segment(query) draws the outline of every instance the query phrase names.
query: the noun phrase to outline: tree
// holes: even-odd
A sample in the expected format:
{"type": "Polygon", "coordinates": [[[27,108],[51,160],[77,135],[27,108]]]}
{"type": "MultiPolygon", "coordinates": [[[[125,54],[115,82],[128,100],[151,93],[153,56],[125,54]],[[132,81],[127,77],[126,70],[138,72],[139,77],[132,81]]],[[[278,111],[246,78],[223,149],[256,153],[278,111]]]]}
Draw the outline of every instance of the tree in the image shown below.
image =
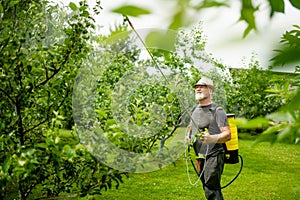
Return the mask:
{"type": "MultiPolygon", "coordinates": [[[[67,134],[62,131],[64,118],[60,113],[71,119],[70,113],[73,84],[78,70],[86,59],[88,54],[92,47],[89,43],[90,34],[94,28],[94,22],[89,11],[89,6],[85,1],[81,1],[78,6],[73,3],[68,4],[71,10],[64,11],[61,6],[53,5],[45,0],[36,0],[32,1],[2,1],[0,5],[0,69],[1,73],[0,90],[1,95],[0,108],[1,119],[0,126],[0,159],[1,163],[0,170],[0,199],[28,199],[33,193],[36,197],[45,198],[70,193],[75,196],[90,194],[100,194],[101,190],[110,188],[113,181],[118,184],[122,180],[121,173],[102,164],[89,153],[85,147],[79,144],[79,139],[75,131],[67,134]]],[[[93,11],[99,12],[100,5],[98,1],[93,11]]]]}
{"type": "Polygon", "coordinates": [[[228,110],[236,114],[236,117],[251,119],[259,117],[262,117],[275,111],[282,106],[283,102],[279,97],[272,97],[265,91],[275,84],[273,78],[275,76],[273,72],[259,68],[258,63],[254,61],[250,63],[248,68],[235,69],[231,69],[232,82],[229,86],[227,92],[227,98],[230,103],[229,104],[228,110]]]}
{"type": "Polygon", "coordinates": [[[98,159],[105,163],[118,169],[131,172],[138,172],[155,168],[165,164],[169,158],[162,160],[162,154],[156,151],[157,141],[165,139],[173,122],[174,114],[178,105],[173,93],[169,87],[172,83],[163,78],[170,79],[172,75],[164,77],[160,74],[157,75],[152,66],[165,64],[165,60],[153,62],[160,59],[168,52],[152,52],[155,57],[152,61],[140,57],[140,50],[134,45],[136,36],[132,36],[128,30],[121,27],[115,30],[107,37],[99,38],[99,50],[94,53],[90,60],[90,64],[86,65],[81,74],[75,92],[76,96],[75,98],[76,106],[75,115],[78,116],[76,123],[84,136],[82,141],[91,147],[94,154],[98,155],[98,159]],[[147,167],[145,163],[141,164],[139,158],[150,153],[154,158],[156,163],[151,168],[147,167]],[[157,114],[156,111],[161,112],[165,112],[166,116],[157,114]],[[95,113],[88,111],[94,111],[95,108],[95,113]],[[115,159],[108,159],[111,157],[115,159]]]}

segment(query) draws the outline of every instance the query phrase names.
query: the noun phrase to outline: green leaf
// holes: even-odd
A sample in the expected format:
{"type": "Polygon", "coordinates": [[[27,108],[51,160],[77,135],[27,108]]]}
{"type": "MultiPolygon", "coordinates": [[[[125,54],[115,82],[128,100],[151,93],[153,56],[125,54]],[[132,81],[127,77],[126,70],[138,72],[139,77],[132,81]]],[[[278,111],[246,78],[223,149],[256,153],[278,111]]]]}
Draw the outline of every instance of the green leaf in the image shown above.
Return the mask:
{"type": "Polygon", "coordinates": [[[265,92],[272,93],[280,93],[280,91],[276,89],[266,89],[265,92]]]}
{"type": "Polygon", "coordinates": [[[88,6],[81,6],[79,9],[81,11],[89,9],[88,8],[88,6]]]}
{"type": "Polygon", "coordinates": [[[18,1],[10,1],[8,5],[9,9],[10,8],[14,6],[20,2],[18,1]]]}
{"type": "Polygon", "coordinates": [[[39,143],[35,145],[35,148],[39,148],[46,149],[50,147],[45,143],[39,143]]]}
{"type": "Polygon", "coordinates": [[[245,30],[243,34],[243,38],[246,38],[247,36],[253,28],[250,26],[248,26],[245,30]]]}
{"type": "Polygon", "coordinates": [[[275,112],[273,113],[272,113],[266,116],[266,118],[267,118],[273,121],[278,122],[294,121],[293,117],[292,116],[289,112],[275,112]]]}
{"type": "Polygon", "coordinates": [[[279,132],[277,136],[277,140],[278,142],[283,141],[287,138],[288,138],[292,135],[293,131],[291,128],[291,126],[289,126],[285,127],[282,131],[279,132]]]}
{"type": "Polygon", "coordinates": [[[238,119],[240,118],[235,119],[235,121],[236,125],[240,128],[250,129],[259,128],[264,128],[268,126],[269,124],[269,120],[265,118],[261,117],[259,117],[248,121],[244,119],[238,119]]]}
{"type": "Polygon", "coordinates": [[[281,128],[277,126],[274,127],[270,127],[259,136],[255,141],[255,143],[264,142],[262,141],[267,141],[273,143],[275,142],[277,138],[276,134],[277,134],[279,129],[281,128]]]}
{"type": "Polygon", "coordinates": [[[278,49],[274,51],[278,53],[272,58],[271,57],[272,65],[276,68],[281,67],[284,65],[289,64],[293,64],[297,65],[299,63],[300,59],[299,57],[300,53],[300,27],[297,25],[293,25],[294,29],[290,31],[286,31],[282,37],[280,42],[283,46],[279,49],[278,49]]]}
{"type": "Polygon", "coordinates": [[[146,38],[146,43],[148,47],[158,49],[160,50],[173,51],[175,47],[174,46],[176,39],[176,34],[173,33],[175,32],[170,32],[164,33],[160,31],[153,31],[149,33],[146,38]]]}
{"type": "Polygon", "coordinates": [[[255,17],[254,14],[256,10],[253,8],[243,8],[241,12],[241,19],[245,21],[249,26],[250,27],[253,29],[256,29],[255,17]]]}
{"type": "Polygon", "coordinates": [[[284,0],[269,0],[270,5],[271,9],[270,14],[271,18],[273,16],[275,12],[279,12],[284,13],[285,7],[284,0]]]}
{"type": "Polygon", "coordinates": [[[107,121],[107,125],[110,126],[117,124],[117,121],[114,119],[108,119],[107,121]]]}
{"type": "Polygon", "coordinates": [[[248,26],[244,33],[244,37],[246,37],[251,30],[256,30],[256,25],[254,13],[258,10],[258,7],[254,7],[252,3],[252,1],[247,0],[243,0],[242,3],[241,15],[239,20],[241,21],[245,21],[248,25],[248,26]]]}
{"type": "Polygon", "coordinates": [[[2,165],[2,168],[5,173],[8,172],[9,166],[10,168],[11,160],[12,157],[8,157],[4,162],[2,165]]]}
{"type": "Polygon", "coordinates": [[[74,149],[70,147],[72,146],[68,145],[64,145],[63,149],[63,153],[66,154],[67,158],[70,159],[74,157],[76,153],[74,149]]]}
{"type": "Polygon", "coordinates": [[[3,7],[1,3],[0,6],[0,13],[3,13],[3,7]]]}
{"type": "Polygon", "coordinates": [[[199,10],[204,8],[219,7],[223,7],[221,6],[228,7],[229,7],[229,4],[224,2],[215,1],[207,0],[203,0],[205,1],[201,1],[201,4],[196,6],[195,5],[195,9],[199,10]]]}
{"type": "Polygon", "coordinates": [[[291,101],[292,102],[290,102],[286,105],[285,105],[284,109],[285,109],[291,112],[299,111],[300,109],[300,91],[298,90],[296,94],[291,101]]]}
{"type": "Polygon", "coordinates": [[[300,1],[298,0],[289,0],[292,5],[296,8],[300,9],[300,1]]]}
{"type": "Polygon", "coordinates": [[[90,15],[88,11],[84,10],[80,15],[80,16],[89,17],[90,15]]]}
{"type": "Polygon", "coordinates": [[[111,11],[115,13],[118,13],[123,15],[137,17],[141,15],[146,15],[152,13],[149,10],[142,8],[131,5],[126,5],[124,6],[123,6],[116,8],[112,10],[111,11]]]}
{"type": "Polygon", "coordinates": [[[297,63],[300,61],[300,56],[299,58],[300,52],[300,48],[291,48],[287,47],[281,50],[275,50],[279,53],[272,58],[271,59],[274,70],[275,69],[284,65],[290,64],[297,63]]]}
{"type": "Polygon", "coordinates": [[[170,29],[176,30],[181,27],[183,26],[183,16],[184,18],[183,13],[183,11],[180,11],[174,15],[173,18],[172,22],[169,26],[170,29]]]}
{"type": "Polygon", "coordinates": [[[71,2],[70,1],[69,7],[74,11],[78,10],[78,8],[75,3],[71,2]]]}

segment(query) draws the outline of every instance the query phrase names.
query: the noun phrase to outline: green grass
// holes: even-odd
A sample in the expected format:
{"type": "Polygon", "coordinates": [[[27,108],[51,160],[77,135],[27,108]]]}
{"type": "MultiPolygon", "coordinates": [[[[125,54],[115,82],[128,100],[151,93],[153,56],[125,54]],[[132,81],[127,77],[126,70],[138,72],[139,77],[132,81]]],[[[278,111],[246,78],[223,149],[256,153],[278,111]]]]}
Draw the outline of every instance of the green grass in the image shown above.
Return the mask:
{"type": "MultiPolygon", "coordinates": [[[[243,170],[240,176],[228,187],[222,190],[225,200],[243,200],[284,199],[295,200],[300,198],[300,145],[276,144],[272,146],[268,143],[260,143],[254,146],[252,140],[239,140],[239,153],[243,156],[244,164],[243,170]]],[[[174,200],[197,199],[205,199],[200,181],[196,186],[190,185],[187,176],[185,162],[184,158],[180,158],[175,163],[160,170],[149,173],[141,174],[131,174],[129,178],[124,178],[124,183],[120,185],[119,189],[112,188],[100,196],[95,196],[95,199],[128,200],[165,200],[170,199],[174,200]]],[[[222,185],[224,185],[232,179],[239,170],[239,164],[225,166],[224,172],[222,178],[222,185]]],[[[190,163],[189,164],[193,182],[197,178],[195,175],[190,163]]]]}

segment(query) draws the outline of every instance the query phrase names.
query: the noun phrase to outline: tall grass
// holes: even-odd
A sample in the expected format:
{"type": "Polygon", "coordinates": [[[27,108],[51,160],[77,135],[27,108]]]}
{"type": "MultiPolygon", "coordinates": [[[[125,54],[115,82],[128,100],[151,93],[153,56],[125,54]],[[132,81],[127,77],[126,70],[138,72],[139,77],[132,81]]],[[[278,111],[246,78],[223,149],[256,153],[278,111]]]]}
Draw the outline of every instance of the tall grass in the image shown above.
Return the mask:
{"type": "MultiPolygon", "coordinates": [[[[272,146],[268,143],[260,143],[253,146],[252,140],[239,140],[239,153],[243,156],[244,164],[243,170],[239,177],[229,186],[223,190],[224,200],[273,200],[282,199],[295,200],[300,198],[300,145],[276,144],[272,146]]],[[[131,174],[129,178],[124,180],[124,183],[120,185],[119,189],[112,188],[100,196],[95,196],[94,199],[125,200],[165,200],[170,199],[174,200],[197,199],[205,199],[200,181],[196,186],[191,186],[188,180],[185,161],[182,157],[175,162],[175,165],[168,166],[160,170],[149,173],[139,174],[131,174]]],[[[236,164],[232,165],[226,164],[222,178],[222,186],[230,181],[239,170],[240,164],[236,164]]],[[[189,171],[193,180],[196,181],[196,176],[189,162],[189,171]]]]}

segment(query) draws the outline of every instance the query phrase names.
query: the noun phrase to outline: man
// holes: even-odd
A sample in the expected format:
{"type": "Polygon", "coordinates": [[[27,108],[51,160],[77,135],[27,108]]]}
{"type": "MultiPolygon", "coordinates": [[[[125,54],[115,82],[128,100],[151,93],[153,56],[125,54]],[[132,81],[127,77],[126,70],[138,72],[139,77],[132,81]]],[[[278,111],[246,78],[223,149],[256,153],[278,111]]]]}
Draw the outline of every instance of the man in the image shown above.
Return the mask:
{"type": "Polygon", "coordinates": [[[222,200],[223,196],[221,190],[221,175],[223,171],[225,151],[222,143],[230,140],[231,135],[225,110],[212,102],[212,95],[215,89],[214,85],[212,80],[206,77],[202,77],[194,86],[195,90],[195,99],[200,102],[193,111],[191,118],[190,131],[186,136],[190,139],[198,135],[197,139],[193,145],[197,158],[196,162],[198,174],[199,174],[202,182],[206,198],[210,200],[222,200]]]}

